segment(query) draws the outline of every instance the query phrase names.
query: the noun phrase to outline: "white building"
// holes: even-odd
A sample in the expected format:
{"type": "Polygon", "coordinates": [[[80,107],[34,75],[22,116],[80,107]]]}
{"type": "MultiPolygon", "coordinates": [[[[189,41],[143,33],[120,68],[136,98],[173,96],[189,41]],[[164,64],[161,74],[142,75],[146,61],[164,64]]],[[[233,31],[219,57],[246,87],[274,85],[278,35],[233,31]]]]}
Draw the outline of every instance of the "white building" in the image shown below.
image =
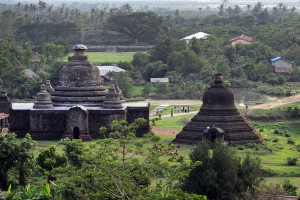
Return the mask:
{"type": "Polygon", "coordinates": [[[189,42],[192,38],[201,39],[208,39],[206,38],[210,35],[208,34],[203,32],[200,32],[193,34],[185,37],[179,40],[185,40],[187,44],[188,42],[189,44],[189,42]]]}

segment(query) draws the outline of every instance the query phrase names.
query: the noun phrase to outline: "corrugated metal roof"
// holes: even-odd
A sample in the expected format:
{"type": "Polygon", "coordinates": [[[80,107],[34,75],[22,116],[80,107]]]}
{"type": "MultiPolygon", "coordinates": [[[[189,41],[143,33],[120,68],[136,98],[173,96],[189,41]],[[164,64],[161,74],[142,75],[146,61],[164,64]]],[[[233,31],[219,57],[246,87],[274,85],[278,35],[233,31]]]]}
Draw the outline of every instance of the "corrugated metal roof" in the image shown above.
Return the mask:
{"type": "Polygon", "coordinates": [[[206,39],[209,34],[203,32],[200,32],[193,34],[185,37],[180,40],[189,40],[193,38],[200,39],[206,39]]]}
{"type": "Polygon", "coordinates": [[[274,62],[282,58],[279,56],[278,57],[272,58],[271,61],[274,62]]]}
{"type": "Polygon", "coordinates": [[[252,37],[245,35],[241,35],[236,37],[235,37],[230,40],[231,42],[239,39],[244,40],[250,42],[253,40],[253,37],[252,37]]]}
{"type": "Polygon", "coordinates": [[[287,62],[292,63],[286,59],[279,56],[274,58],[273,59],[272,57],[271,62],[275,62],[279,60],[283,60],[287,62]]]}
{"type": "Polygon", "coordinates": [[[104,76],[109,72],[123,72],[127,71],[123,69],[116,66],[97,66],[100,71],[100,76],[104,76]]]}
{"type": "Polygon", "coordinates": [[[41,77],[37,74],[31,69],[28,69],[24,70],[24,73],[27,77],[32,79],[33,78],[39,78],[41,77]]]}
{"type": "Polygon", "coordinates": [[[5,113],[0,113],[0,120],[3,119],[4,119],[8,117],[9,117],[9,115],[5,113]]]}

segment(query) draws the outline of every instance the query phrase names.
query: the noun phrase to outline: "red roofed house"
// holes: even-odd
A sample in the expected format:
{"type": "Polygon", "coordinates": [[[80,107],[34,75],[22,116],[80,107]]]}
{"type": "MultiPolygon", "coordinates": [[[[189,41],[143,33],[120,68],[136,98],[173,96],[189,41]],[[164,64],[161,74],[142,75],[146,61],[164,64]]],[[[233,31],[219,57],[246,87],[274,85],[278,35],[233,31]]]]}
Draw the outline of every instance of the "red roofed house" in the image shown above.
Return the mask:
{"type": "Polygon", "coordinates": [[[240,36],[235,37],[230,40],[231,41],[231,45],[234,46],[236,46],[238,44],[250,44],[253,39],[252,37],[244,35],[240,35],[240,36]]]}

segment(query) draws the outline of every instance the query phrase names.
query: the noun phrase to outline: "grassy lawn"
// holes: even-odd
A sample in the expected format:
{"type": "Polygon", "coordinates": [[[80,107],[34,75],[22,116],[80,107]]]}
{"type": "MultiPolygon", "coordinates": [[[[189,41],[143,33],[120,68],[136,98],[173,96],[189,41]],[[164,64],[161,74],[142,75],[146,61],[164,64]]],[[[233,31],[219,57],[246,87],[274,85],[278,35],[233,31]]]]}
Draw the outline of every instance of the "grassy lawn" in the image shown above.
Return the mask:
{"type": "Polygon", "coordinates": [[[133,58],[134,52],[88,52],[87,54],[90,61],[97,64],[106,63],[117,63],[121,61],[126,61],[131,62],[133,58]]]}
{"type": "MultiPolygon", "coordinates": [[[[87,52],[88,58],[88,60],[95,64],[108,63],[113,63],[115,64],[121,61],[126,61],[131,62],[135,53],[136,52],[87,52]]],[[[64,58],[64,62],[65,60],[66,62],[68,57],[73,55],[72,53],[64,58]]]]}

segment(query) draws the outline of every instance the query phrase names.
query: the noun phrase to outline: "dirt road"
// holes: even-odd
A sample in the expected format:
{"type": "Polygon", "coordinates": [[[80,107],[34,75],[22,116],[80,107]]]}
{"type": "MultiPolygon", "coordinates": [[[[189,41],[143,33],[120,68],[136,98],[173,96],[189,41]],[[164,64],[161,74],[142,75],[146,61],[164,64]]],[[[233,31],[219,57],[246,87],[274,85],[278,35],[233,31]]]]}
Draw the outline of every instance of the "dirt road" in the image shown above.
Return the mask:
{"type": "Polygon", "coordinates": [[[252,106],[248,109],[269,109],[279,106],[284,105],[290,103],[296,102],[300,102],[300,94],[297,95],[288,97],[287,97],[279,99],[266,103],[258,105],[252,106]]]}

